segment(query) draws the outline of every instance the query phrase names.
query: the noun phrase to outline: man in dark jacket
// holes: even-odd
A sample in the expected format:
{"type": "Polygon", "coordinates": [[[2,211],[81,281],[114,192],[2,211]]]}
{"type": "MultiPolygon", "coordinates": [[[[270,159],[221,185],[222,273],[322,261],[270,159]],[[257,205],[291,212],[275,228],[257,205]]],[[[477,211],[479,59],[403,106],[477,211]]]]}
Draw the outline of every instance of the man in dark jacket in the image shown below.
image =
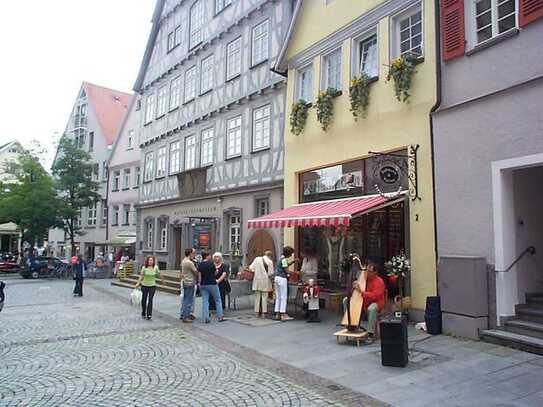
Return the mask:
{"type": "Polygon", "coordinates": [[[5,299],[4,289],[5,287],[5,283],[2,281],[0,281],[0,311],[2,311],[5,299]]]}
{"type": "Polygon", "coordinates": [[[75,284],[73,292],[74,296],[83,297],[83,291],[84,269],[85,265],[81,255],[78,255],[76,261],[72,264],[73,274],[73,279],[75,280],[75,284]]]}

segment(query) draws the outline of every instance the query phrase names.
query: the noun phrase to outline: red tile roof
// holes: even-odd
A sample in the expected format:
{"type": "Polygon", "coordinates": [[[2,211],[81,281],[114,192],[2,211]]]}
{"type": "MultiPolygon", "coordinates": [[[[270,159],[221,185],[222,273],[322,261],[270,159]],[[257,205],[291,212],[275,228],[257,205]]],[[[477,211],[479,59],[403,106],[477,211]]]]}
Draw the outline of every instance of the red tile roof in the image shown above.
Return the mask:
{"type": "Polygon", "coordinates": [[[89,101],[95,111],[97,118],[108,144],[111,145],[114,141],[123,118],[127,111],[130,99],[132,95],[127,93],[92,84],[84,81],[83,85],[89,101]]]}

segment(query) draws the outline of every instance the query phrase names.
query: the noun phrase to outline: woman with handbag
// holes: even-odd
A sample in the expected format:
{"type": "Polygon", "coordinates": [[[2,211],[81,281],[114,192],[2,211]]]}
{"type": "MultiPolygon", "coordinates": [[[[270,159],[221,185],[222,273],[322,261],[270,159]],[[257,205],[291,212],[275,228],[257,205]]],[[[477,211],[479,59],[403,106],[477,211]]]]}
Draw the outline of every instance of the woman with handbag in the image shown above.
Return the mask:
{"type": "Polygon", "coordinates": [[[268,293],[272,291],[272,287],[270,279],[273,275],[274,270],[273,266],[272,255],[271,251],[266,251],[264,255],[255,258],[249,267],[254,274],[252,285],[252,289],[254,293],[254,309],[257,317],[265,317],[267,310],[267,305],[268,293]]]}
{"type": "Polygon", "coordinates": [[[294,249],[289,246],[285,246],[283,249],[282,255],[277,264],[275,277],[274,279],[276,296],[275,307],[276,319],[282,321],[292,320],[293,318],[287,315],[286,311],[288,295],[288,287],[289,267],[293,264],[298,261],[297,259],[289,260],[294,254],[294,249]]]}
{"type": "MultiPolygon", "coordinates": [[[[215,266],[215,276],[216,280],[219,290],[222,303],[223,311],[226,307],[226,303],[225,301],[226,293],[230,293],[230,285],[228,279],[229,270],[229,266],[223,262],[223,257],[221,252],[215,252],[212,257],[214,268],[215,266]]],[[[215,311],[215,303],[210,297],[210,310],[215,311]]]]}
{"type": "Polygon", "coordinates": [[[145,259],[144,265],[141,270],[139,279],[136,285],[138,289],[141,285],[142,295],[142,300],[141,304],[142,308],[142,319],[152,320],[153,299],[156,289],[156,279],[160,277],[160,272],[155,260],[155,256],[147,256],[145,259]]]}

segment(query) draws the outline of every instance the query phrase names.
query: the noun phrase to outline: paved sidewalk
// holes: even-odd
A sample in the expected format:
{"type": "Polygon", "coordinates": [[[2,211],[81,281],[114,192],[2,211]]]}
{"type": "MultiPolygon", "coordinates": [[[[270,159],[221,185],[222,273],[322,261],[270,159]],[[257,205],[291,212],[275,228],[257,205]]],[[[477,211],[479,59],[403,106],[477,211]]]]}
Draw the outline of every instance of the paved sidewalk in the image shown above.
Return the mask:
{"type": "MultiPolygon", "coordinates": [[[[333,334],[336,330],[337,318],[330,314],[324,314],[322,324],[308,324],[304,321],[295,321],[258,326],[250,323],[251,309],[227,312],[232,319],[229,323],[194,324],[194,329],[203,330],[216,337],[230,341],[286,364],[335,382],[340,386],[363,393],[389,404],[400,406],[433,406],[438,403],[443,406],[543,406],[543,357],[482,342],[457,339],[442,335],[433,337],[409,327],[410,362],[407,368],[388,368],[381,365],[379,344],[359,347],[337,344],[333,334]],[[246,315],[239,323],[240,315],[246,315]]],[[[179,297],[159,292],[156,297],[156,310],[177,319],[179,308],[179,297]]],[[[129,290],[109,285],[109,281],[95,281],[90,284],[129,300],[129,290]]],[[[196,305],[197,316],[200,311],[200,302],[196,305]]]]}

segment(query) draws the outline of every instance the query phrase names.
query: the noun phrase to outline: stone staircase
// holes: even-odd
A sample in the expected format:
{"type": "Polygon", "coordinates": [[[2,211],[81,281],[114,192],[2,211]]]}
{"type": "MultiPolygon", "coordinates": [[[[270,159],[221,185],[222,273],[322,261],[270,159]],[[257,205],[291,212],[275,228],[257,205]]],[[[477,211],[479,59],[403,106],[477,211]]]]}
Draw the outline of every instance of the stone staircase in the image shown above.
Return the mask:
{"type": "MultiPolygon", "coordinates": [[[[180,294],[180,273],[177,271],[161,271],[159,280],[157,278],[157,290],[160,291],[178,295],[180,294]]],[[[140,276],[136,274],[132,274],[122,279],[112,281],[111,284],[117,286],[133,289],[135,286],[140,276]]]]}
{"type": "Polygon", "coordinates": [[[515,308],[515,317],[507,321],[501,329],[486,330],[481,332],[482,339],[489,342],[512,347],[529,352],[543,355],[543,293],[531,293],[526,295],[526,304],[518,304],[515,308]]]}

